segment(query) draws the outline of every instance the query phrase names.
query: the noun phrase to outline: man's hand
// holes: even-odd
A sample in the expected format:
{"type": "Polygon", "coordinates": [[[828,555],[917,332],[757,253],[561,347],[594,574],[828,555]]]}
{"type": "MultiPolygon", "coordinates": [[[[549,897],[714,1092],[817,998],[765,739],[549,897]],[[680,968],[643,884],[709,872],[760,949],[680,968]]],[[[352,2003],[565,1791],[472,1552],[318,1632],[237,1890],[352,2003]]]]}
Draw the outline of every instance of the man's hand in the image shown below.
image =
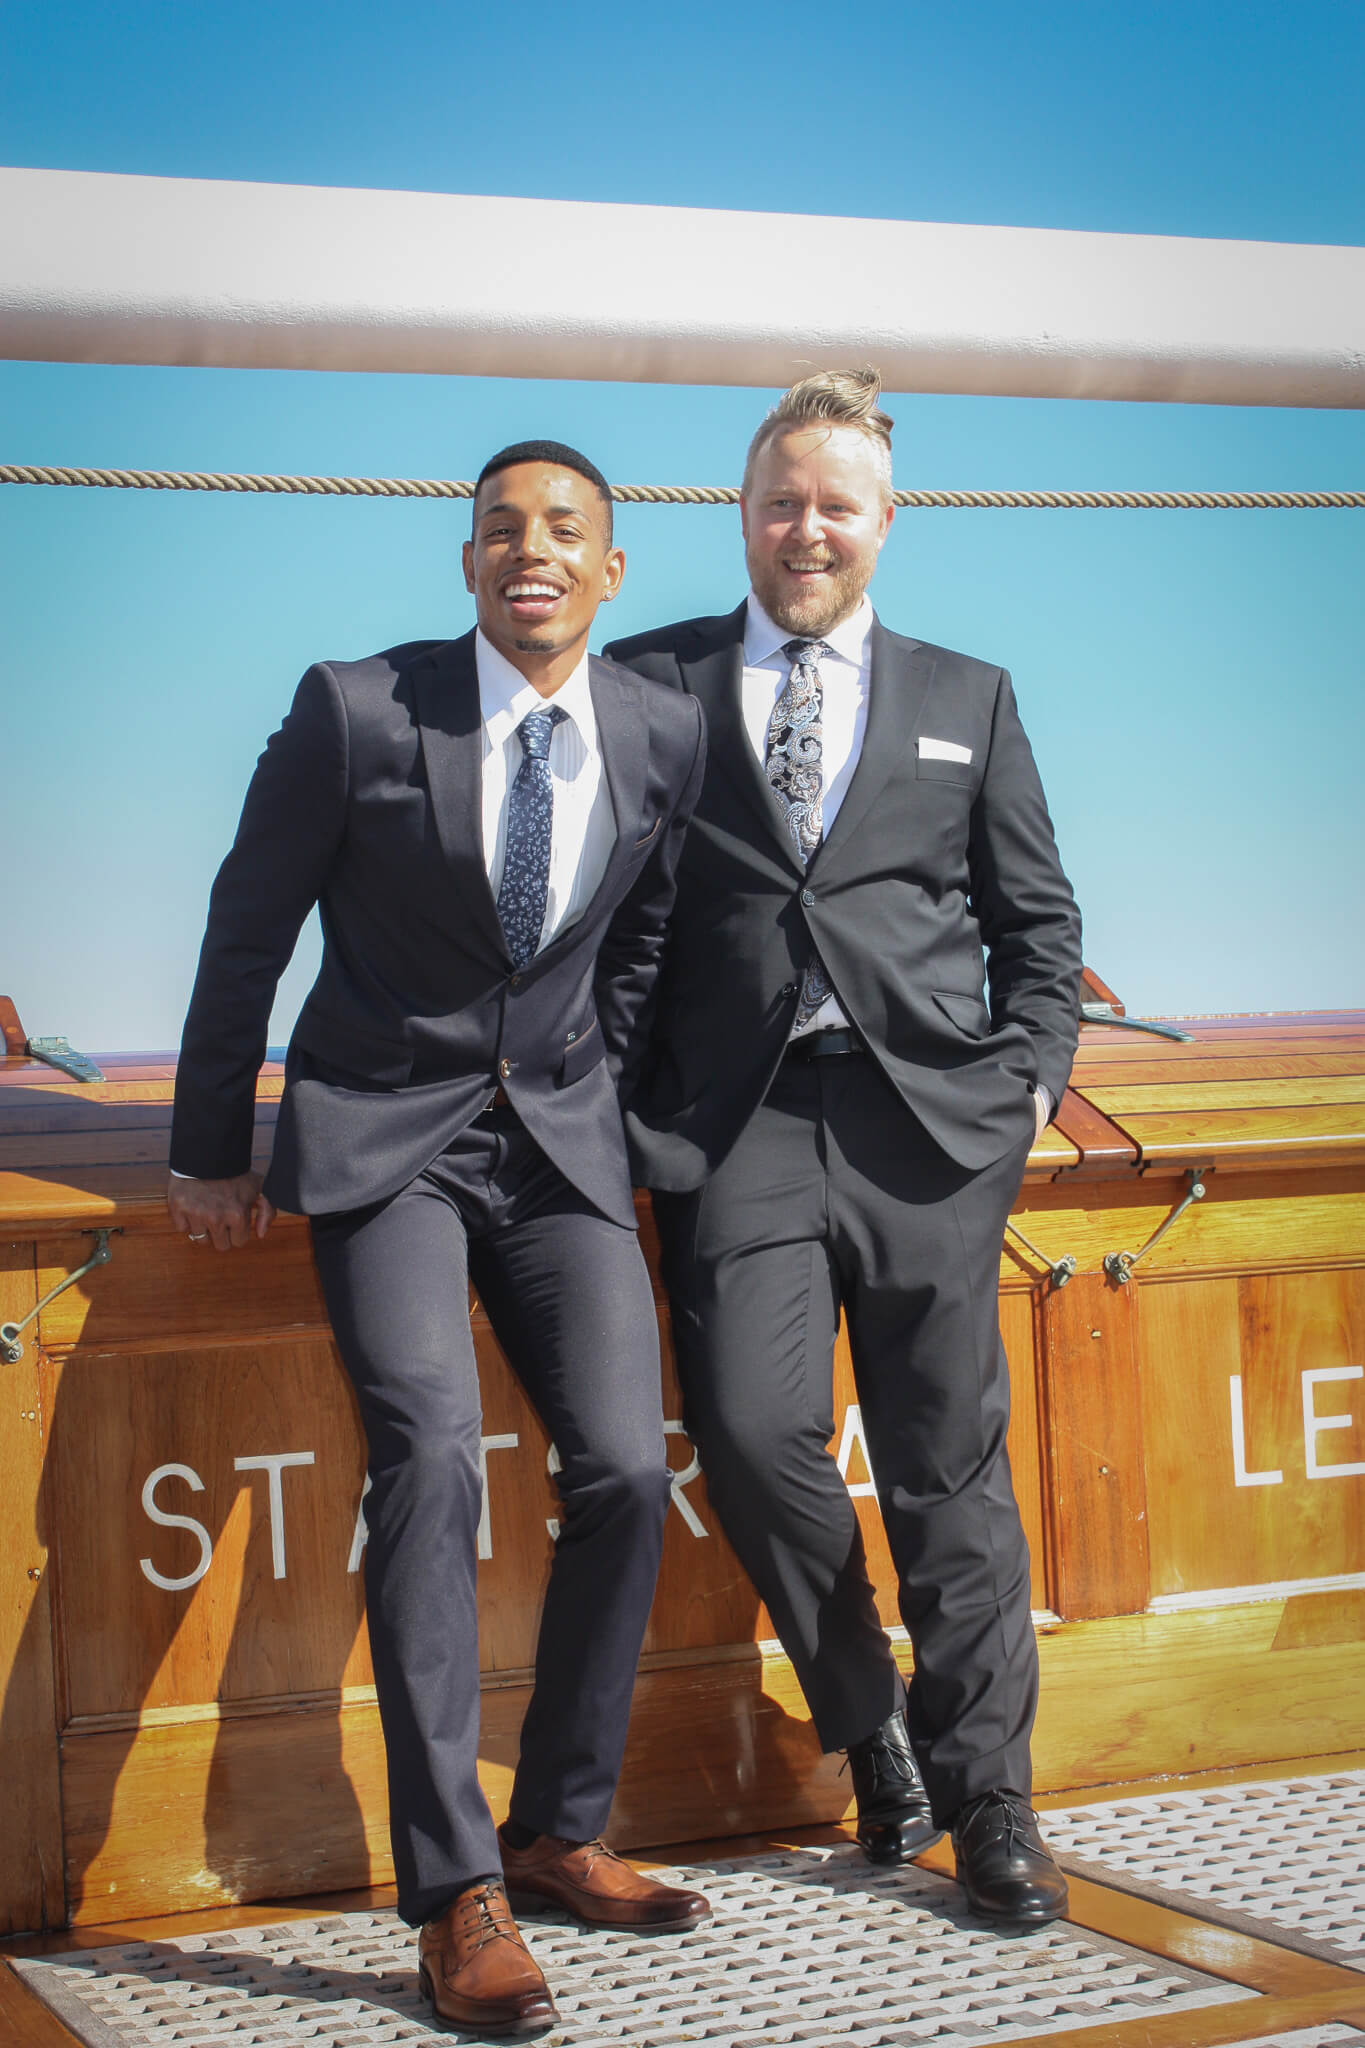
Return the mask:
{"type": "Polygon", "coordinates": [[[250,1172],[228,1179],[199,1179],[171,1176],[167,1190],[167,1204],[173,1225],[196,1244],[210,1241],[216,1250],[224,1251],[244,1245],[252,1234],[263,1239],[277,1211],[261,1192],[262,1175],[250,1172]]]}

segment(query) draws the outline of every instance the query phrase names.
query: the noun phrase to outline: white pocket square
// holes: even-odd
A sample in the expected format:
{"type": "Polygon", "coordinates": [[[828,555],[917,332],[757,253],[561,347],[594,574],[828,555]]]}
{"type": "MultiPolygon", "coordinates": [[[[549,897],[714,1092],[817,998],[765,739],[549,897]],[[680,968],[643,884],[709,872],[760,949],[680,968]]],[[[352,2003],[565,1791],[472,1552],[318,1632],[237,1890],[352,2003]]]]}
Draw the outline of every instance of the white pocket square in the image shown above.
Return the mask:
{"type": "Polygon", "coordinates": [[[972,749],[956,742],[937,738],[921,737],[917,740],[918,756],[923,759],[939,759],[968,764],[972,761],[972,749]]]}

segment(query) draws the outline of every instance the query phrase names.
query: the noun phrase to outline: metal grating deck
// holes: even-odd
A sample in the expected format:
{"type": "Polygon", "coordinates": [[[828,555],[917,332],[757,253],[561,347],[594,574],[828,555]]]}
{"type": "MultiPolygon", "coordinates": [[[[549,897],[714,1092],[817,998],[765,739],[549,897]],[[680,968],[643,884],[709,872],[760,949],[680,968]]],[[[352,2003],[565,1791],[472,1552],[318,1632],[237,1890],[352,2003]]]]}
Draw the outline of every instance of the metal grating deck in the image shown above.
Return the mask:
{"type": "Polygon", "coordinates": [[[1270,1937],[1297,1934],[1320,1953],[1365,1970],[1365,1774],[1365,1770],[1150,1796],[1047,1811],[1042,1822],[1050,1846],[1072,1869],[1092,1867],[1095,1876],[1143,1894],[1197,1902],[1270,1937]]]}
{"type": "MultiPolygon", "coordinates": [[[[671,1875],[708,1892],[715,1918],[689,1935],[643,1938],[592,1932],[553,1914],[522,1922],[557,1997],[562,2024],[541,2039],[548,2048],[899,2048],[922,2042],[945,2048],[1056,2037],[1099,2023],[1166,2021],[1207,2007],[1246,2003],[1246,2048],[1330,2048],[1365,2038],[1348,2025],[1322,2024],[1256,2034],[1256,1992],[1062,1922],[1023,1934],[971,1916],[956,1885],[926,1869],[878,1870],[848,1845],[681,1866],[671,1875]]],[[[416,1983],[414,1938],[392,1913],[364,1912],[15,1961],[15,1969],[88,2048],[393,2048],[434,2039],[416,1983]]],[[[1051,1809],[1043,1817],[1045,1835],[1070,1865],[1133,1891],[1365,1969],[1365,1771],[1051,1809]]]]}

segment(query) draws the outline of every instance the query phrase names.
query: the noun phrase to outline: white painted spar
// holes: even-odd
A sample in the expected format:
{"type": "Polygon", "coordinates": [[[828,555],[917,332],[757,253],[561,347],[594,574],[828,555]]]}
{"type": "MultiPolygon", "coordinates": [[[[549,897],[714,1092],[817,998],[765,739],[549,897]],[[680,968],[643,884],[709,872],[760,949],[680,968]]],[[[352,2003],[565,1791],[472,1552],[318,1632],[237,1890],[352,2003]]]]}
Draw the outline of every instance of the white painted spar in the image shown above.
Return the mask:
{"type": "Polygon", "coordinates": [[[180,179],[0,168],[0,356],[43,360],[325,369],[781,387],[812,367],[874,362],[891,390],[1326,407],[1365,404],[1365,251],[1353,248],[180,179]]]}

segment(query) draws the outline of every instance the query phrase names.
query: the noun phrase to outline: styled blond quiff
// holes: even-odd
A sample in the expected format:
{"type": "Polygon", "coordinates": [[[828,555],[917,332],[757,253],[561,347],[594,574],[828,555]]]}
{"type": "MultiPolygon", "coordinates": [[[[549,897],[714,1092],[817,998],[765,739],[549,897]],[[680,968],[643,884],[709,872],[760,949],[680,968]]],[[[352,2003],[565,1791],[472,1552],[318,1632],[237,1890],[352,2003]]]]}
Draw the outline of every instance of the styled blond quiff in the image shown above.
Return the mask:
{"type": "Polygon", "coordinates": [[[888,500],[892,489],[891,434],[894,420],[877,406],[881,391],[880,373],[869,367],[857,370],[817,372],[793,385],[761,421],[747,452],[742,487],[743,494],[750,492],[756,460],[768,443],[779,435],[815,424],[850,427],[862,432],[872,444],[888,500]]]}

